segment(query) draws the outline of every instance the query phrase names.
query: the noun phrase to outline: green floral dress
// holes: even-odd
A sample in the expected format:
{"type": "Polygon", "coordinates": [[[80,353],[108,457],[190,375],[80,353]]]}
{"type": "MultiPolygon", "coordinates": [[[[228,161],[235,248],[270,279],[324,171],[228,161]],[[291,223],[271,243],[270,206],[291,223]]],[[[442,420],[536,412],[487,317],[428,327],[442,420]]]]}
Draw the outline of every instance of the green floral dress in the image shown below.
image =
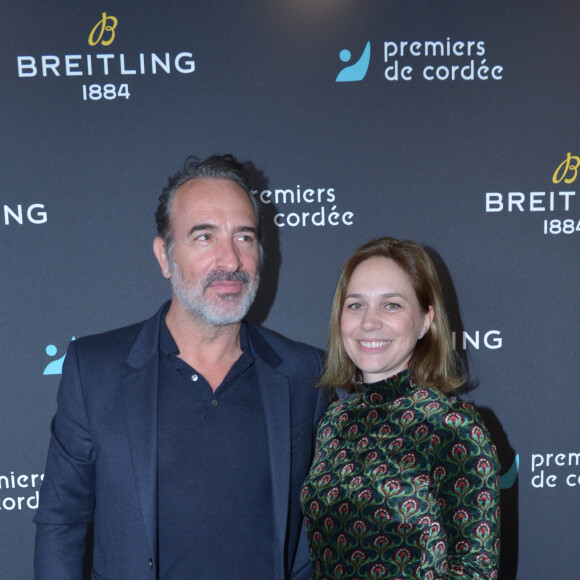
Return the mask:
{"type": "Polygon", "coordinates": [[[405,371],[386,380],[363,386],[363,392],[331,405],[319,425],[314,461],[300,495],[306,522],[315,579],[374,579],[378,578],[435,580],[445,578],[496,579],[499,557],[499,467],[495,448],[479,416],[472,406],[433,389],[415,386],[405,371]]]}

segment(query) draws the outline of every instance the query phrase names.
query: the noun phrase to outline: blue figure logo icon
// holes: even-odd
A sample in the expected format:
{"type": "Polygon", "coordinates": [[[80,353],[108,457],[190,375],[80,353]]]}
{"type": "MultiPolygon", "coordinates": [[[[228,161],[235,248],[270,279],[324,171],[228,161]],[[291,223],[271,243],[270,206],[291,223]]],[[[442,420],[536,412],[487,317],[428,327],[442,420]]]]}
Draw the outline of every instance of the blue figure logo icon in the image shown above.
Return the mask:
{"type": "Polygon", "coordinates": [[[514,461],[508,471],[500,475],[500,489],[508,489],[513,486],[518,475],[519,467],[519,454],[516,454],[514,461]]]}
{"type": "MultiPolygon", "coordinates": [[[[47,364],[43,372],[43,375],[58,375],[62,374],[62,367],[66,356],[66,352],[63,356],[47,364]]],[[[52,357],[56,355],[58,351],[57,346],[50,344],[46,346],[45,352],[48,356],[52,357]]],[[[71,340],[74,341],[75,337],[73,336],[71,340]]]]}
{"type": "MultiPolygon", "coordinates": [[[[368,41],[362,54],[358,61],[343,68],[336,77],[336,82],[354,82],[363,80],[367,73],[369,67],[371,50],[370,40],[368,41]]],[[[351,52],[347,49],[343,49],[340,53],[340,58],[342,62],[347,63],[351,60],[351,52]]]]}

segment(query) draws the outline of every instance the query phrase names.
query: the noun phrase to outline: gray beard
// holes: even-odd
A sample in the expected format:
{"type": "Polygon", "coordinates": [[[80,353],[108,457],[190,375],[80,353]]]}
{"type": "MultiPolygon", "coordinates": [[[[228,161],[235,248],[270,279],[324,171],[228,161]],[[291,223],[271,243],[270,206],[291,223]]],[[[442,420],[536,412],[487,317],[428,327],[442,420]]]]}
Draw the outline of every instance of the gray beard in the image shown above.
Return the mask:
{"type": "Polygon", "coordinates": [[[193,284],[184,280],[182,272],[176,263],[170,260],[171,282],[173,293],[178,301],[191,315],[204,324],[211,326],[223,326],[237,324],[243,319],[249,310],[255,298],[259,284],[259,272],[253,282],[250,275],[244,271],[235,272],[213,271],[202,280],[197,287],[193,284]],[[217,296],[215,301],[209,301],[205,293],[209,285],[216,281],[240,281],[246,285],[240,293],[217,296]]]}

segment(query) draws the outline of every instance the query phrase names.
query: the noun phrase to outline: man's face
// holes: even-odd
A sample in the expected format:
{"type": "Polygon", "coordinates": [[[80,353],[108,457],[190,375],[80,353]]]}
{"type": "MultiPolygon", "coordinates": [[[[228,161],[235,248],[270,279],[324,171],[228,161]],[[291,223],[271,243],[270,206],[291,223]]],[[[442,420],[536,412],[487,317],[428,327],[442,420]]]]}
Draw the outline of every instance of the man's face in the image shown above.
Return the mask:
{"type": "Polygon", "coordinates": [[[259,248],[256,217],[253,206],[247,195],[239,185],[229,180],[207,178],[193,180],[181,186],[174,198],[171,215],[174,244],[169,256],[163,246],[160,256],[156,247],[156,253],[164,275],[171,280],[174,297],[180,305],[202,323],[212,326],[221,326],[237,323],[245,316],[253,301],[258,288],[259,276],[259,248]]]}

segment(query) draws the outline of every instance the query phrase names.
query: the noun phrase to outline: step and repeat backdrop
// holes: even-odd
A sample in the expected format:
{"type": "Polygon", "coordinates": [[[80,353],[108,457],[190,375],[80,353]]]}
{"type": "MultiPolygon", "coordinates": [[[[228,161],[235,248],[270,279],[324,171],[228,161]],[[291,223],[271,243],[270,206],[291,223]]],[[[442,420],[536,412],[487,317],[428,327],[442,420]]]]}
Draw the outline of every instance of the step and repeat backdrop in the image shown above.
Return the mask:
{"type": "Polygon", "coordinates": [[[263,212],[266,252],[263,285],[250,319],[289,336],[324,349],[332,294],[345,258],[367,239],[384,235],[414,239],[428,248],[442,277],[456,345],[469,373],[469,388],[461,396],[478,407],[494,437],[502,464],[502,579],[578,578],[580,491],[579,287],[580,213],[580,109],[577,101],[580,78],[580,5],[575,1],[276,0],[190,2],[185,0],[141,2],[40,0],[0,2],[0,230],[2,347],[0,354],[0,579],[31,579],[36,508],[63,359],[69,340],[148,318],[171,293],[153,257],[154,213],[162,186],[190,154],[232,153],[253,167],[256,195],[263,212]]]}

